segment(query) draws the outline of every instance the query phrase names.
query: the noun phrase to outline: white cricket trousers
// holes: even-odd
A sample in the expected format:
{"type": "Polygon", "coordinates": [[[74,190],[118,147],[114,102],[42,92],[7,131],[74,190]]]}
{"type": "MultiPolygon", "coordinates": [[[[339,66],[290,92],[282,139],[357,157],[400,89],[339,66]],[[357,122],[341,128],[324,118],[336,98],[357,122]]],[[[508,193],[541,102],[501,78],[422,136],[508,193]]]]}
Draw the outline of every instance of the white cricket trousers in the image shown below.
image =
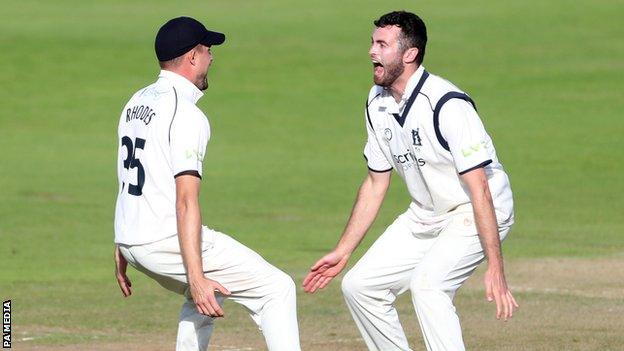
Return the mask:
{"type": "MultiPolygon", "coordinates": [[[[298,324],[296,313],[296,297],[295,284],[289,276],[267,262],[258,254],[225,234],[203,227],[202,232],[202,247],[203,269],[207,278],[217,281],[231,292],[229,298],[245,307],[254,321],[263,333],[269,351],[300,351],[298,324]]],[[[197,310],[188,290],[187,278],[181,255],[178,236],[174,236],[152,243],[134,246],[120,245],[120,251],[130,264],[155,280],[166,289],[185,295],[187,299],[180,312],[176,347],[176,351],[206,351],[213,330],[214,318],[200,314],[197,310]]],[[[217,293],[217,298],[221,304],[225,297],[217,293]]]]}
{"type": "MultiPolygon", "coordinates": [[[[445,227],[431,232],[422,232],[422,228],[403,214],[396,219],[377,240],[365,254],[345,276],[342,282],[342,290],[347,304],[369,350],[411,350],[394,306],[395,298],[409,289],[427,349],[431,351],[446,351],[465,350],[459,320],[453,304],[453,299],[456,291],[474,271],[484,258],[483,252],[474,222],[472,210],[453,215],[445,227]]],[[[511,227],[499,228],[500,239],[504,239],[511,227]]]]}

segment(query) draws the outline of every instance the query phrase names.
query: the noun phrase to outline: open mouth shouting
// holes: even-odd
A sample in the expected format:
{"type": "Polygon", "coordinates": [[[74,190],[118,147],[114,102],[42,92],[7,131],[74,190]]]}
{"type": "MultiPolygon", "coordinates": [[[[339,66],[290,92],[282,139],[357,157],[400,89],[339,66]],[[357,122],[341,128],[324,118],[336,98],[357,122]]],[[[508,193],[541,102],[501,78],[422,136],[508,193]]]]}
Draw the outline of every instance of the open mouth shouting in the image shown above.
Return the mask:
{"type": "Polygon", "coordinates": [[[375,78],[378,79],[383,75],[384,71],[384,66],[378,61],[373,59],[372,61],[374,73],[375,78]]]}

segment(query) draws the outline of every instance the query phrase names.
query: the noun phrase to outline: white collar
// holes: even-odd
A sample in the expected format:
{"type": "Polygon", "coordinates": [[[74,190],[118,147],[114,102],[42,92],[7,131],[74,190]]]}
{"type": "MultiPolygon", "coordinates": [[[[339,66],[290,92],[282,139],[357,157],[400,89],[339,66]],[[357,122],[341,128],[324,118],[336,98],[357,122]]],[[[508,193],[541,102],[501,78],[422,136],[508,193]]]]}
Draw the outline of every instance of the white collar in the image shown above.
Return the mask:
{"type": "Polygon", "coordinates": [[[176,89],[178,96],[196,104],[199,99],[203,96],[203,92],[198,89],[194,84],[184,77],[174,72],[166,70],[161,70],[158,78],[164,78],[170,81],[176,89]]]}
{"type": "Polygon", "coordinates": [[[415,88],[423,74],[424,70],[424,66],[421,65],[412,75],[408,80],[406,85],[402,96],[400,102],[399,100],[398,106],[399,110],[403,111],[405,104],[412,94],[415,88]]]}
{"type": "Polygon", "coordinates": [[[424,66],[421,65],[410,77],[407,82],[402,96],[398,104],[392,95],[391,90],[386,88],[384,95],[386,98],[386,105],[388,113],[401,113],[403,110],[407,101],[410,97],[423,74],[424,70],[425,72],[424,66]]]}

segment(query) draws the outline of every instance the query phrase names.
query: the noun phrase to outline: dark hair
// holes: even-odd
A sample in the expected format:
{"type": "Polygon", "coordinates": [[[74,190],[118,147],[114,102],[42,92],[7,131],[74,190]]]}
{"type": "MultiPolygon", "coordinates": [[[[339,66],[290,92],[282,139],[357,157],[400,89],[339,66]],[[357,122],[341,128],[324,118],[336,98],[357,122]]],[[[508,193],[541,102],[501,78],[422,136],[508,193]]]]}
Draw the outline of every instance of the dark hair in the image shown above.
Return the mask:
{"type": "Polygon", "coordinates": [[[399,44],[402,46],[403,50],[414,47],[418,48],[418,54],[416,58],[416,63],[420,65],[424,59],[427,36],[425,23],[416,15],[412,13],[404,11],[395,11],[383,15],[377,20],[373,22],[376,27],[383,27],[395,25],[401,28],[401,35],[399,38],[399,44]]]}

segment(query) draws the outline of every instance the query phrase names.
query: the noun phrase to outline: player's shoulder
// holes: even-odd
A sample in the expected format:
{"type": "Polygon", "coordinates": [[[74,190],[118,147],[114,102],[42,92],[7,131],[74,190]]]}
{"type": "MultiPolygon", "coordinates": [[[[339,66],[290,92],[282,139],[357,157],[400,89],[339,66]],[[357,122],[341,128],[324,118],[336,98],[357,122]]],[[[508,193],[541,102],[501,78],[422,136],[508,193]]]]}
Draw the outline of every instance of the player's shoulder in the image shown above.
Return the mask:
{"type": "Polygon", "coordinates": [[[173,101],[173,97],[174,93],[173,89],[159,81],[155,82],[141,88],[134,93],[128,101],[127,105],[138,104],[149,104],[154,106],[163,102],[167,103],[173,101]]]}
{"type": "Polygon", "coordinates": [[[201,109],[191,102],[184,99],[179,99],[178,104],[178,112],[192,120],[201,121],[207,120],[207,116],[205,114],[201,109]]]}
{"type": "Polygon", "coordinates": [[[183,99],[181,99],[178,104],[173,123],[176,127],[180,127],[186,130],[200,130],[204,132],[210,133],[210,125],[207,116],[197,106],[190,102],[183,99]]]}
{"type": "Polygon", "coordinates": [[[426,95],[434,105],[438,101],[447,94],[455,92],[465,94],[465,92],[449,80],[437,75],[429,73],[426,81],[421,90],[421,93],[426,95]]]}
{"type": "Polygon", "coordinates": [[[382,94],[384,90],[384,88],[378,85],[373,85],[369,91],[366,103],[367,107],[368,106],[375,102],[382,94]]]}
{"type": "Polygon", "coordinates": [[[430,74],[421,91],[423,94],[427,95],[429,103],[434,115],[433,118],[437,128],[445,128],[444,125],[452,125],[456,122],[456,118],[439,118],[441,114],[453,116],[459,116],[468,114],[472,114],[476,112],[476,106],[471,97],[456,85],[450,81],[442,77],[436,75],[430,74]]]}
{"type": "Polygon", "coordinates": [[[384,108],[380,106],[383,97],[385,92],[384,88],[378,85],[374,85],[369,91],[365,106],[365,115],[367,123],[372,129],[379,119],[383,118],[383,114],[384,108]]]}

